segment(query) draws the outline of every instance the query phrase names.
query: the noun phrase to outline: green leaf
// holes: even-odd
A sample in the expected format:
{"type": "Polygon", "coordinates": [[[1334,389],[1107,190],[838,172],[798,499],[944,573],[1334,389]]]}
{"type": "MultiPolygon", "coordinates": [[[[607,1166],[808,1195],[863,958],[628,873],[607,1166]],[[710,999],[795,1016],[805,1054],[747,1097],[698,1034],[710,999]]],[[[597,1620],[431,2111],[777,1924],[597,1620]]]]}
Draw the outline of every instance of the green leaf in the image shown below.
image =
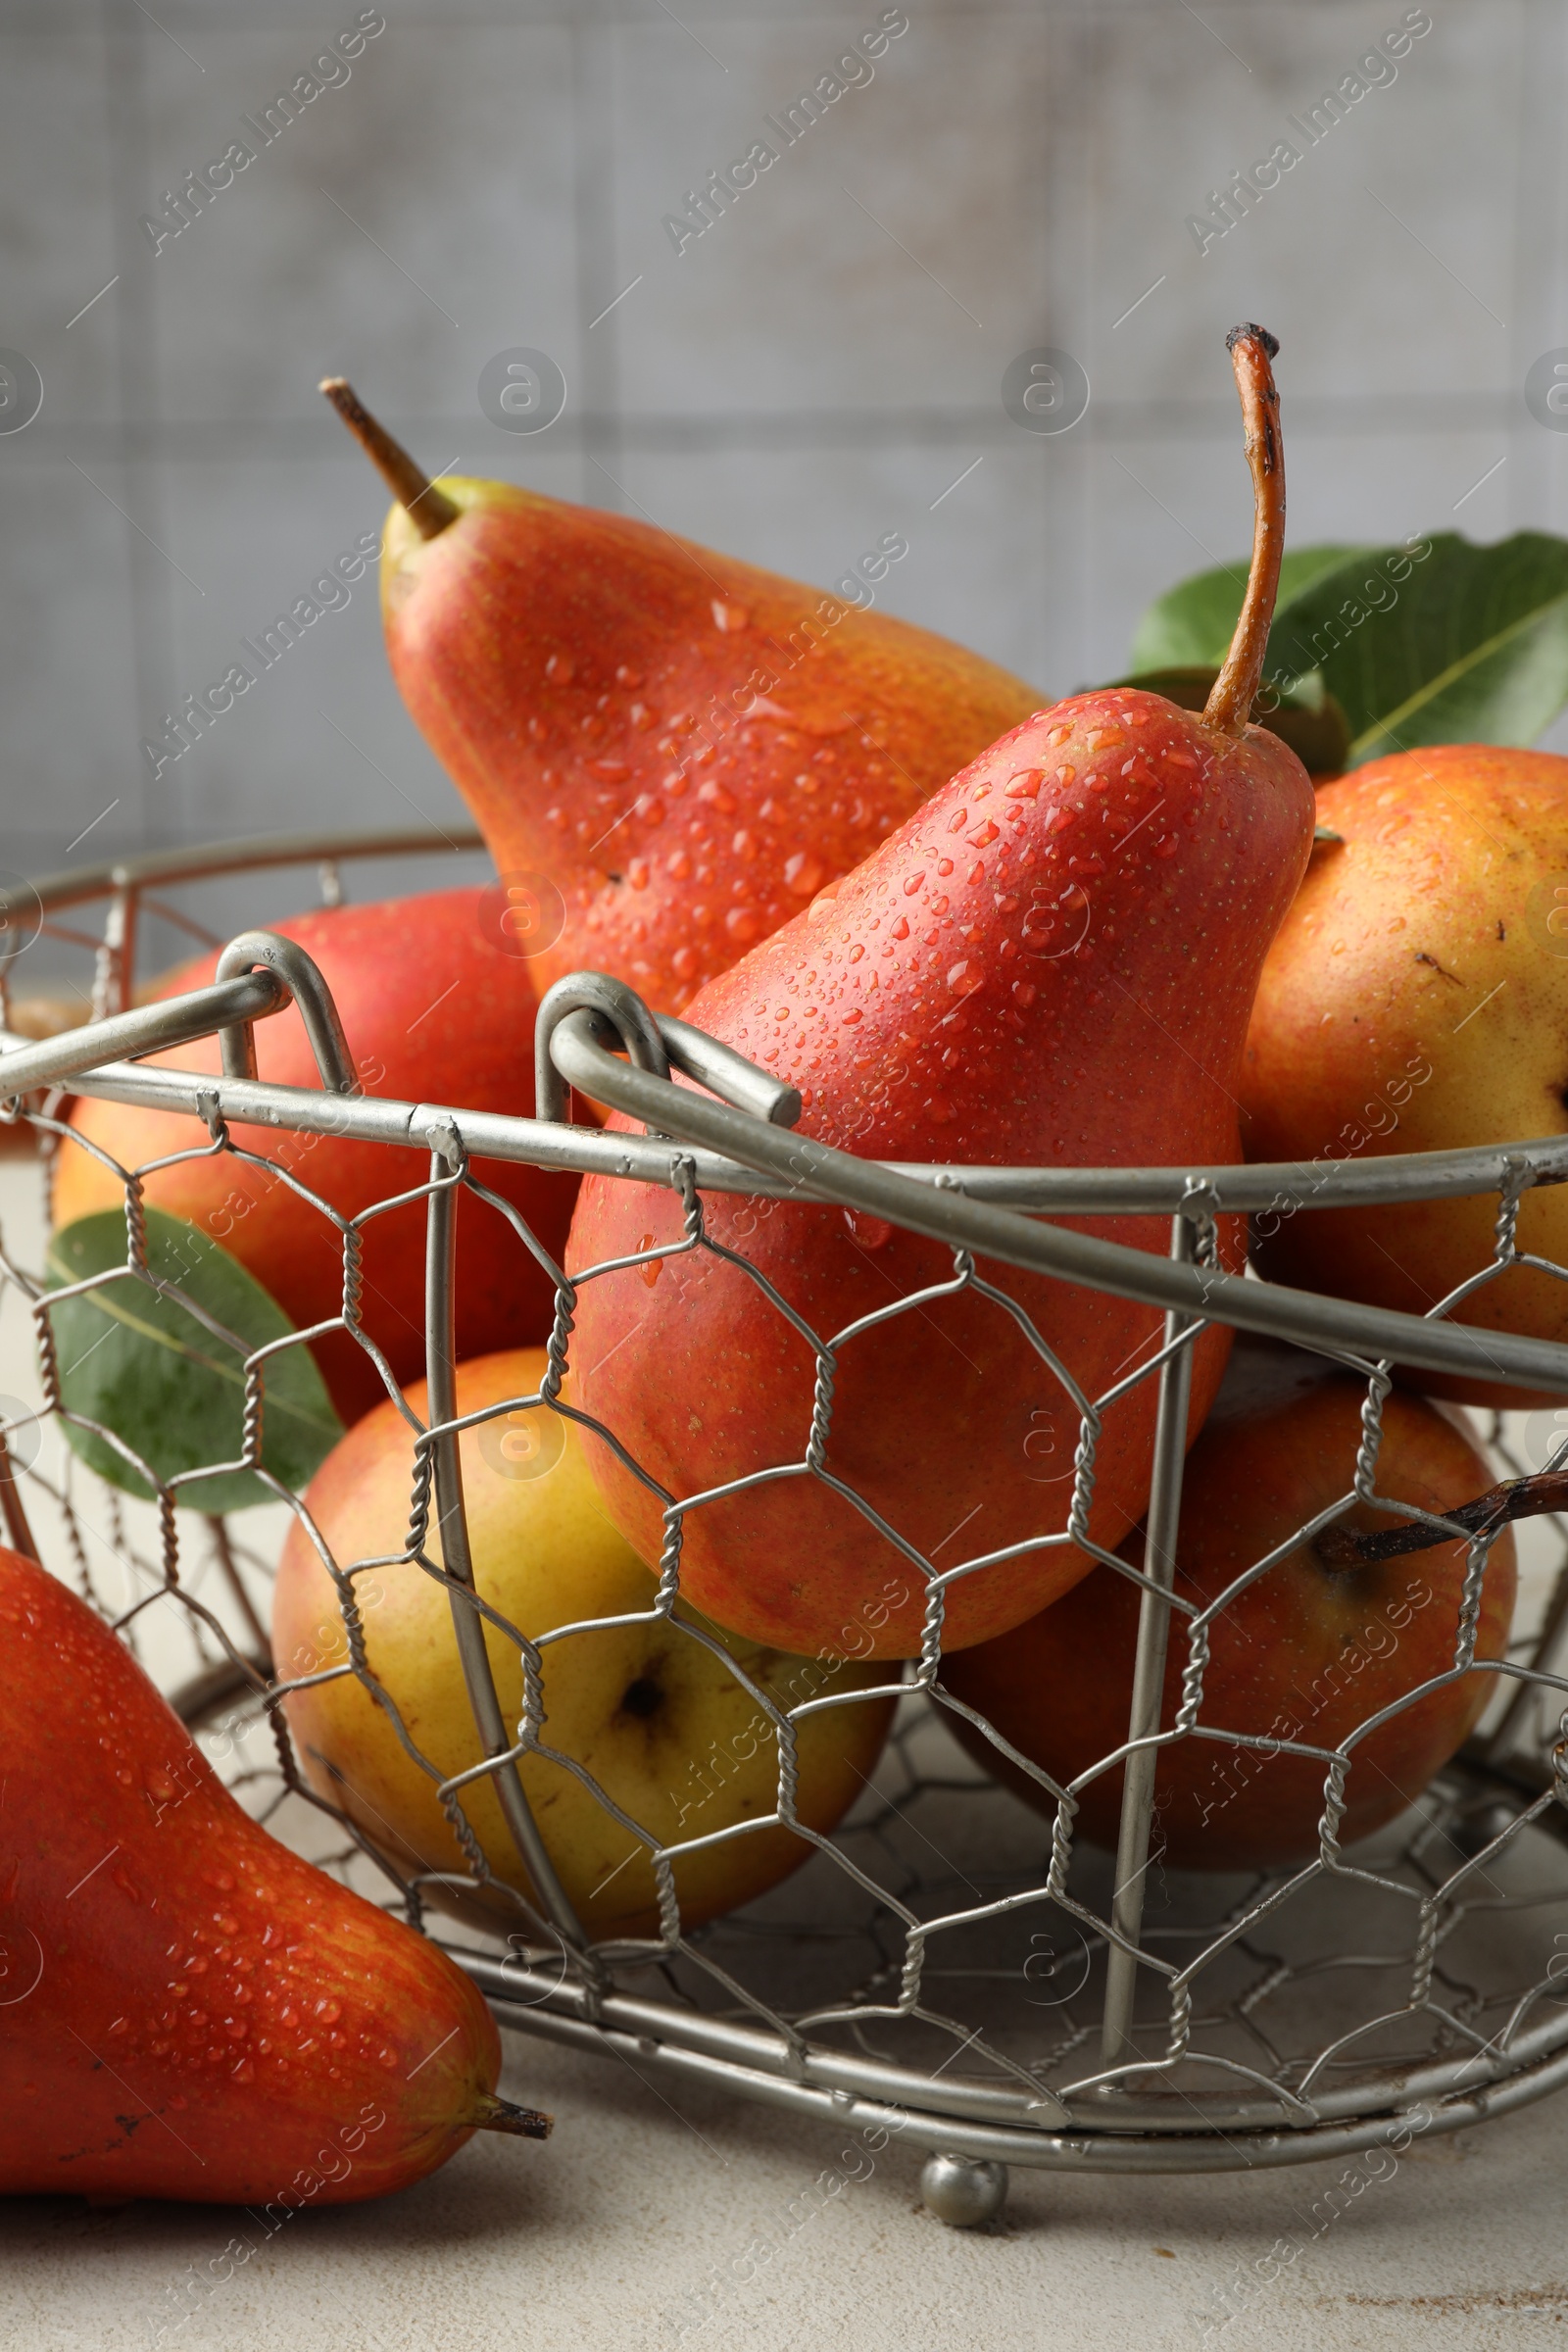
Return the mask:
{"type": "MultiPolygon", "coordinates": [[[[276,1303],[236,1259],[198,1227],[154,1208],[146,1209],[148,1267],[160,1282],[176,1286],[188,1304],[127,1273],[49,1308],[66,1408],[115,1433],[165,1484],[183,1472],[238,1459],[243,1449],[244,1354],[289,1334],[294,1328],[276,1303]],[[191,1311],[201,1308],[219,1333],[191,1311]]],[[[263,1463],[287,1489],[301,1490],[344,1431],[307,1345],[270,1355],[263,1364],[263,1463]]],[[[52,1236],[47,1262],[48,1287],[57,1290],[126,1264],[126,1225],[118,1208],[83,1217],[52,1236]]],[[[208,1513],[221,1513],[276,1498],[252,1471],[230,1471],[178,1486],[175,1500],[208,1513]]],[[[67,1441],[91,1470],[129,1493],[147,1497],[153,1491],[106,1439],[66,1421],[67,1441]]]]}
{"type": "Polygon", "coordinates": [[[1451,533],[1354,558],[1315,580],[1277,612],[1265,664],[1272,679],[1294,678],[1315,668],[1348,715],[1352,737],[1348,765],[1426,744],[1473,741],[1525,746],[1537,740],[1568,702],[1568,539],[1523,531],[1494,545],[1479,546],[1451,533]]]}
{"type": "MultiPolygon", "coordinates": [[[[1128,664],[1133,673],[1193,665],[1217,668],[1225,660],[1240,612],[1248,574],[1247,557],[1230,565],[1199,573],[1178,584],[1148,609],[1139,624],[1128,664]]],[[[1323,545],[1288,550],[1283,559],[1277,603],[1280,609],[1308,590],[1317,579],[1369,552],[1346,545],[1323,545]]]]}

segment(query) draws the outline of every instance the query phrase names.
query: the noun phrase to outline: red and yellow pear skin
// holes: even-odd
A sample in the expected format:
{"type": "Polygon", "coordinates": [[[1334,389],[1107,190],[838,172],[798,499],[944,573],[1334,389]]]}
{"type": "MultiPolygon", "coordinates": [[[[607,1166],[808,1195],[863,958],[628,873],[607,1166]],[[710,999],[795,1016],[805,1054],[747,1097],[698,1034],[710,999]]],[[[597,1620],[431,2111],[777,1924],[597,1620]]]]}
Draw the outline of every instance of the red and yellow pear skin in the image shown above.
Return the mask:
{"type": "Polygon", "coordinates": [[[438,488],[458,516],[430,538],[396,505],[383,537],[382,603],[390,663],[412,715],[464,796],[503,875],[534,875],[561,930],[535,958],[542,985],[586,966],[628,981],[656,1010],[677,1011],[703,984],[798,912],[821,887],[858,863],[960,765],[1038,704],[1035,689],[937,635],[692,544],[637,518],[580,508],[499,482],[443,477],[438,488]]]}
{"type": "MultiPolygon", "coordinates": [[[[803,1091],[802,1132],[867,1157],[1016,1165],[1200,1164],[1238,1160],[1237,1070],[1259,965],[1309,856],[1314,805],[1306,770],[1278,739],[1253,726],[1235,738],[1153,694],[1123,687],[1072,698],[996,742],[836,889],[699,995],[684,1017],[803,1091]]],[[[936,1570],[1065,1529],[1078,1420],[1065,1390],[1007,1310],[971,1290],[936,1298],[846,1343],[838,1360],[824,1468],[877,1510],[936,1570]]],[[[677,1499],[806,1456],[816,1368],[811,1348],[743,1270],[699,1251],[582,1284],[571,1346],[576,1396],[677,1499]]],[[[682,1590],[697,1608],[750,1638],[810,1652],[878,1608],[877,1654],[914,1653],[926,1597],[922,1574],[829,1483],[802,1474],[694,1508],[684,1519],[682,1590]],[[887,1615],[882,1589],[902,1577],[907,1597],[887,1615]]],[[[705,1202],[709,1234],[756,1265],[822,1340],[926,1287],[954,1282],[951,1250],[827,1207],[714,1197],[705,1202]]],[[[1153,1309],[983,1263],[1092,1397],[1102,1394],[1158,1345],[1153,1309]]],[[[956,1580],[947,1591],[944,1644],[956,1648],[1006,1632],[1084,1574],[1088,1556],[1067,1545],[1025,1553],[956,1580]]],[[[589,1176],[578,1199],[568,1263],[573,1272],[681,1239],[681,1203],[671,1192],[589,1176]]],[[[1108,1412],[1099,1446],[1091,1533],[1111,1547],[1146,1505],[1155,1397],[1151,1380],[1108,1412]]],[[[593,1461],[610,1513],[648,1561],[662,1549],[658,1501],[596,1441],[593,1461]]],[[[1198,1428],[1223,1369],[1229,1334],[1211,1327],[1194,1348],[1192,1429],[1198,1428]]],[[[1170,1238],[1165,1218],[1073,1219],[1083,1230],[1163,1253],[1170,1238]]]]}
{"type": "MultiPolygon", "coordinates": [[[[1331,1569],[1306,1545],[1281,1561],[1214,1619],[1200,1720],[1218,1729],[1333,1749],[1362,1722],[1452,1665],[1468,1545],[1459,1542],[1374,1564],[1331,1569]]],[[[1350,1490],[1367,1384],[1308,1355],[1241,1340],[1217,1403],[1187,1460],[1177,1554],[1176,1594],[1201,1609],[1298,1529],[1350,1490]]],[[[1099,1564],[1068,1595],[1001,1641],[967,1651],[942,1670],[946,1689],[983,1713],[1013,1747],[1064,1785],[1126,1742],[1140,1604],[1137,1587],[1099,1564]]],[[[1246,1870],[1302,1862],[1317,1852],[1326,1762],[1187,1739],[1160,1751],[1153,1843],[1173,1866],[1246,1870]]],[[[1409,1804],[1475,1727],[1496,1679],[1475,1671],[1417,1701],[1354,1747],[1341,1843],[1372,1835],[1409,1804]]],[[[1437,1513],[1484,1492],[1492,1476],[1476,1447],[1430,1403],[1396,1391],[1385,1401],[1377,1492],[1437,1513]]],[[[1503,1656],[1517,1586],[1513,1539],[1504,1529],[1489,1555],[1476,1655],[1503,1656]]],[[[945,1717],[964,1746],[1027,1802],[1054,1816],[1056,1801],[960,1715],[945,1717]]],[[[1115,1848],[1124,1775],[1119,1765],[1082,1789],[1077,1829],[1094,1842],[1115,1848]]],[[[1159,1727],[1173,1727],[1189,1653],[1181,1615],[1173,1614],[1159,1727]]],[[[1390,1516],[1355,1506],[1349,1525],[1386,1531],[1390,1516]]],[[[1123,1545],[1131,1564],[1142,1565],[1141,1537],[1123,1545]]]]}
{"type": "Polygon", "coordinates": [[[119,1639],[75,1594],[32,1562],[0,1550],[0,2192],[167,2198],[282,2208],[360,2200],[410,2184],[436,2168],[492,2115],[501,2051],[495,2024],[473,1984],[438,1948],[284,1848],[239,1807],[119,1639]]]}
{"type": "MultiPolygon", "coordinates": [[[[632,1819],[671,1847],[754,1821],[744,1837],[697,1846],[671,1865],[684,1934],[766,1891],[811,1857],[813,1845],[778,1821],[778,1739],[725,1664],[676,1623],[649,1622],[656,1587],[600,1508],[575,1423],[530,1412],[468,1427],[459,1440],[475,1590],[503,1621],[535,1640],[567,1622],[610,1621],[541,1649],[544,1743],[584,1772],[632,1819]],[[563,1448],[544,1476],[514,1477],[495,1444],[546,1438],[563,1448]]],[[[413,1437],[406,1420],[387,1400],[342,1439],[312,1481],[306,1501],[313,1525],[340,1567],[380,1556],[373,1580],[360,1580],[368,1671],[397,1703],[397,1725],[359,1678],[310,1679],[347,1654],[338,1590],[300,1520],[292,1522],[278,1564],[271,1632],[280,1673],[303,1681],[285,1704],[305,1774],[381,1849],[412,1870],[452,1873],[453,1884],[431,1883],[428,1899],[472,1924],[504,1932],[519,1919],[508,1887],[528,1886],[491,1781],[466,1784],[463,1809],[501,1887],[466,1888],[472,1865],[410,1742],[449,1780],[483,1758],[456,1644],[447,1591],[416,1560],[397,1558],[408,1541],[413,1437]]],[[[571,1768],[533,1753],[518,1766],[523,1789],[565,1895],[592,1939],[661,1936],[658,1886],[646,1852],[571,1768]]],[[[795,1734],[795,1816],[813,1835],[828,1837],[868,1784],[894,1712],[891,1697],[807,1715],[795,1734]]],[[[723,1644],[751,1682],[783,1708],[887,1682],[886,1671],[847,1659],[810,1662],[729,1641],[723,1644]]],[[[539,1393],[549,1367],[545,1349],[508,1351],[456,1367],[457,1416],[539,1393]]],[[[484,1641],[505,1722],[515,1727],[524,1706],[519,1645],[488,1623],[484,1641]]],[[[407,1403],[423,1417],[428,1391],[414,1383],[407,1403]]],[[[442,1564],[438,1531],[431,1526],[428,1557],[442,1564]]]]}
{"type": "MultiPolygon", "coordinates": [[[[1316,1162],[1538,1139],[1568,1131],[1568,887],[1562,883],[1568,827],[1568,760],[1542,752],[1451,744],[1373,761],[1319,791],[1320,820],[1344,839],[1320,849],[1264,966],[1241,1077],[1246,1153],[1251,1160],[1316,1162]]],[[[1421,1315],[1492,1261],[1498,1201],[1496,1196],[1261,1216],[1254,1225],[1259,1263],[1270,1279],[1421,1315]]],[[[1568,1339],[1568,1283],[1517,1266],[1457,1307],[1456,1321],[1559,1341],[1568,1339]]],[[[1568,1193],[1550,1186],[1525,1192],[1516,1228],[1519,1250],[1568,1264],[1568,1193]]],[[[1549,1394],[1410,1368],[1411,1384],[1461,1401],[1508,1407],[1556,1401],[1549,1394]]]]}
{"type": "MultiPolygon", "coordinates": [[[[331,989],[365,1093],[524,1116],[533,1112],[532,1043],[537,995],[530,964],[505,949],[495,887],[305,912],[272,926],[312,955],[331,989]]],[[[226,1154],[189,1159],[146,1178],[145,1200],[199,1226],[241,1261],[301,1330],[342,1311],[344,1248],[336,1228],[281,1179],[226,1154]]],[[[458,1344],[467,1353],[546,1336],[555,1294],[543,1270],[496,1212],[463,1193],[458,1205],[458,1344]]],[[[363,1322],[401,1383],[418,1377],[424,1367],[424,1209],[417,1200],[363,1227],[363,1322]]],[[[229,1131],[238,1148],[267,1155],[348,1217],[428,1180],[428,1152],[343,1138],[318,1139],[236,1123],[229,1131]]],[[[79,1099],[72,1126],[127,1168],[204,1145],[200,1123],[174,1114],[79,1099]]],[[[476,1179],[513,1203],[559,1263],[575,1193],[575,1177],[514,1164],[475,1162],[476,1179]]],[[[371,1359],[347,1333],[328,1334],[313,1348],[339,1413],[351,1423],[387,1394],[371,1359]]],[[[67,1142],[58,1159],[52,1209],[57,1225],[123,1201],[123,1185],[90,1153],[67,1142]]],[[[261,1078],[315,1089],[320,1082],[301,1017],[292,1006],[254,1026],[261,1078]]],[[[154,1064],[217,1072],[221,1065],[216,1038],[153,1057],[154,1064]]],[[[211,955],[165,977],[159,994],[176,994],[212,981],[217,961],[211,955]]]]}

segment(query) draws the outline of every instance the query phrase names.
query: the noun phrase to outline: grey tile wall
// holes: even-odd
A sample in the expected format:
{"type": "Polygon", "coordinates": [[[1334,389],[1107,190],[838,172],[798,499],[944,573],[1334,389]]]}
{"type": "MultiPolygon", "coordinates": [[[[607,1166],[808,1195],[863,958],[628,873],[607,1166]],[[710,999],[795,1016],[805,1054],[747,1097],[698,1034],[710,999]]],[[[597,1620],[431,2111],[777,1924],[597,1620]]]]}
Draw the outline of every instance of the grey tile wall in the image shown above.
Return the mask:
{"type": "Polygon", "coordinates": [[[44,409],[25,432],[0,436],[3,865],[36,871],[122,848],[302,824],[454,818],[457,799],[400,710],[368,585],[322,622],[182,761],[152,778],[139,740],[382,512],[379,490],[314,391],[323,370],[344,369],[423,458],[631,512],[785,571],[829,580],[878,532],[903,529],[911,553],[887,580],[887,603],[1059,691],[1117,671],[1143,604],[1186,570],[1245,546],[1250,503],[1221,336],[1237,316],[1260,317],[1280,333],[1296,537],[1380,537],[1446,524],[1485,539],[1528,523],[1568,529],[1568,442],[1534,425],[1519,394],[1531,359],[1568,336],[1564,99],[1568,25],[1558,0],[1432,0],[1431,28],[1239,225],[1201,254],[1184,221],[1406,15],[1401,0],[938,7],[907,0],[908,28],[715,224],[677,253],[662,218],[754,140],[883,13],[876,0],[807,8],[711,0],[514,7],[386,0],[386,30],[156,257],[138,221],[190,168],[210,161],[360,13],[167,0],[154,17],[128,0],[15,0],[0,22],[0,231],[8,263],[0,340],[42,369],[44,409]],[[1071,349],[1094,385],[1083,422],[1058,439],[1018,431],[998,397],[1007,361],[1043,341],[1071,349]],[[483,361],[519,342],[551,351],[569,381],[565,415],[538,439],[501,433],[474,397],[483,361]]]}

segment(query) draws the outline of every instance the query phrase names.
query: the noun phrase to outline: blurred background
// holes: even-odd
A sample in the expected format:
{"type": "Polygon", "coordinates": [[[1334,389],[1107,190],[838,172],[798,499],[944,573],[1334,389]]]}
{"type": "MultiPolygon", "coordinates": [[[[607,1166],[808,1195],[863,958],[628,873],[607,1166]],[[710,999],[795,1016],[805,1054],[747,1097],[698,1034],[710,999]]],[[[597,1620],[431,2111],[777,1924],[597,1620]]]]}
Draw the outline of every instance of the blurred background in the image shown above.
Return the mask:
{"type": "MultiPolygon", "coordinates": [[[[827,584],[886,532],[909,543],[883,587],[884,607],[968,643],[1054,694],[1120,672],[1138,613],[1165,586],[1248,546],[1250,503],[1223,331],[1244,317],[1279,334],[1294,541],[1568,527],[1563,437],[1534,420],[1522,394],[1531,362],[1565,337],[1568,169],[1559,116],[1568,17],[1549,0],[1161,5],[747,6],[746,0],[420,0],[314,10],[278,0],[8,0],[0,27],[0,200],[9,270],[0,344],[43,385],[38,414],[1,438],[5,867],[34,875],[142,848],[297,827],[458,823],[459,800],[404,713],[384,662],[372,577],[320,616],[187,756],[155,773],[141,745],[382,517],[386,495],[315,388],[341,370],[428,467],[500,474],[564,498],[626,511],[781,571],[827,584]],[[546,355],[565,380],[564,407],[545,430],[510,430],[480,404],[485,365],[520,347],[546,355]],[[1044,346],[1068,354],[1089,382],[1088,406],[1067,430],[1042,432],[1004,402],[1008,365],[1044,346]],[[778,160],[706,220],[695,199],[761,139],[778,160]],[[1217,200],[1285,139],[1301,160],[1227,219],[1217,200]],[[234,140],[255,152],[221,192],[193,196],[189,173],[214,182],[234,140]]],[[[458,858],[429,883],[481,870],[458,858]]]]}

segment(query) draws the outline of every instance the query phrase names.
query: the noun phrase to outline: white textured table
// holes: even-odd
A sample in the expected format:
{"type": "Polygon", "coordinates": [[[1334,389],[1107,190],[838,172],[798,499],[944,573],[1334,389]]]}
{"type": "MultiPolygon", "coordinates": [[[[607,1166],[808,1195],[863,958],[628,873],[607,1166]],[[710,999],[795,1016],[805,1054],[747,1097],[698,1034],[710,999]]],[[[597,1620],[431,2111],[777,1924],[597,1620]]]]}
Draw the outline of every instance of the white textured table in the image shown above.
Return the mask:
{"type": "Polygon", "coordinates": [[[0,2341],[17,2352],[132,2352],[159,2343],[188,2352],[661,2352],[677,2347],[925,2352],[936,2346],[1003,2352],[1152,2352],[1211,2344],[1318,2352],[1411,2346],[1472,2352],[1561,2340],[1568,2305],[1563,2208],[1568,2104],[1549,2101],[1473,2132],[1414,2146],[1386,2180],[1372,2180],[1330,2220],[1330,2186],[1351,2168],[1320,2165],[1251,2177],[1105,2180],[1015,2172],[1004,2221],[986,2235],[949,2231],[918,2208],[916,2152],[890,2147],[867,2178],[823,2199],[841,2141],[816,2126],[706,2096],[667,2095],[620,2066],[510,2035],[506,2089],[557,2113],[549,2144],[476,2140],[423,2185],[372,2205],[299,2215],[238,2266],[224,2248],[259,2226],[227,2210],[146,2205],[106,2213],[65,2199],[0,2201],[0,2341]],[[1282,2242],[1300,2249],[1271,2282],[1258,2276],[1282,2242]],[[1244,2267],[1256,2291],[1235,2293],[1244,2267]]]}

